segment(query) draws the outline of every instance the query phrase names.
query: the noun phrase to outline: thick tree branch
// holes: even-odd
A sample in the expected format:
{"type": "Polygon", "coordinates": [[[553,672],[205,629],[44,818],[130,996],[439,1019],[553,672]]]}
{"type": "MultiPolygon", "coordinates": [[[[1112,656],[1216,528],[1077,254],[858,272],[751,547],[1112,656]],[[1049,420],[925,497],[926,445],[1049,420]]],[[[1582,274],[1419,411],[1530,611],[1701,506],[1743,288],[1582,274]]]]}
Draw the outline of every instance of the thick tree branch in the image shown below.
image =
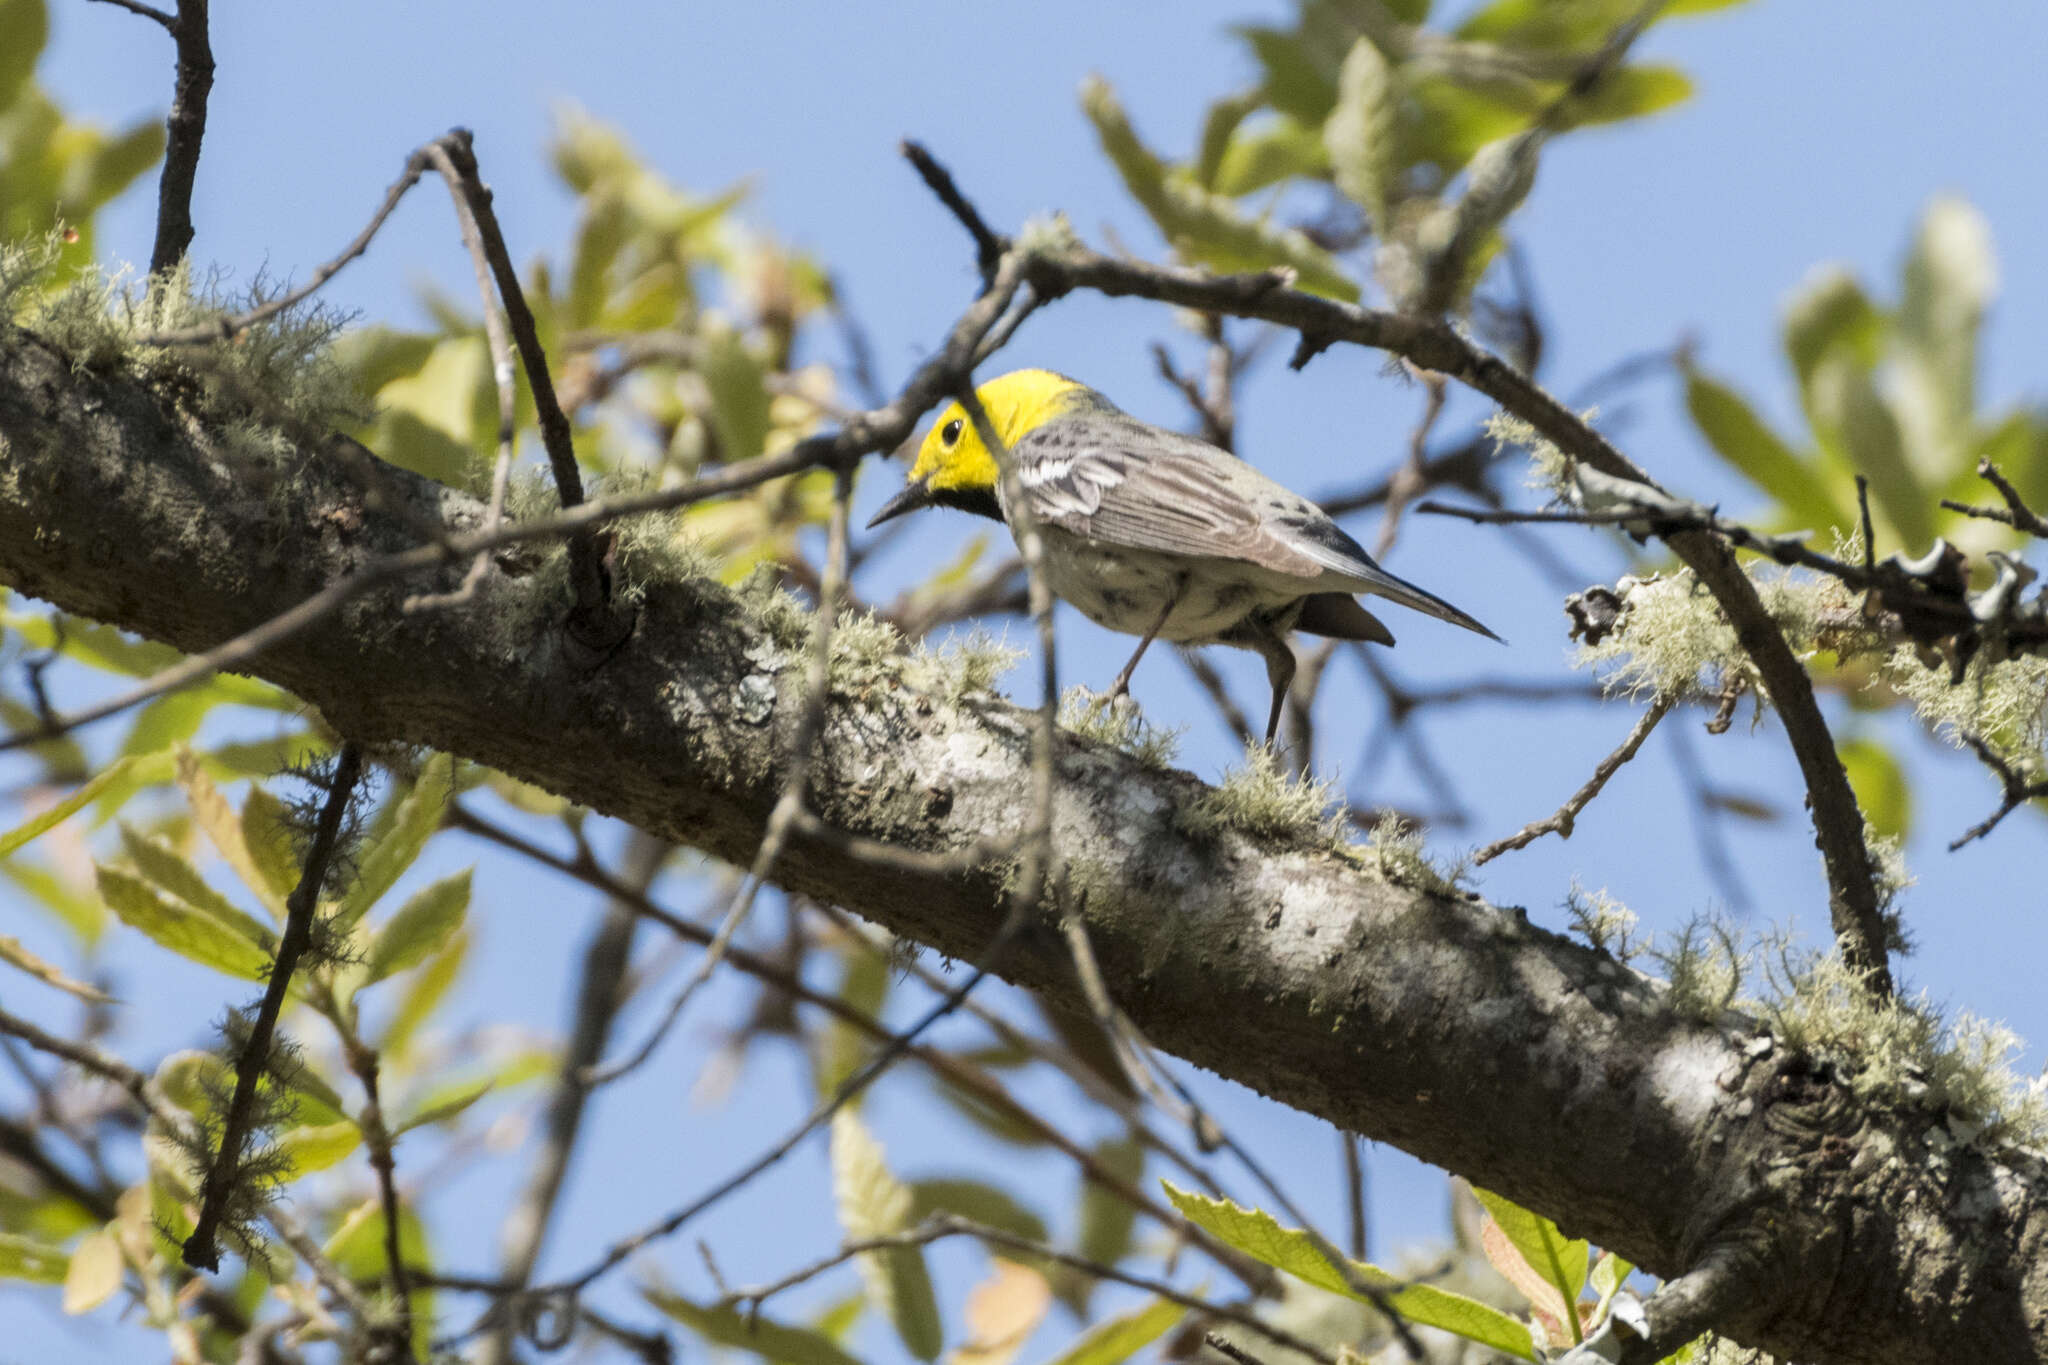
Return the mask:
{"type": "MultiPolygon", "coordinates": [[[[2048,1346],[2039,1306],[2048,1302],[2048,1178],[2033,1156],[1950,1136],[1943,1115],[1862,1101],[1843,1081],[1733,1027],[1704,1027],[1672,1013],[1660,988],[1621,965],[1481,902],[1413,891],[1319,848],[1187,830],[1182,817],[1206,790],[1196,781],[1063,736],[1055,754],[1052,847],[1074,883],[1110,995],[1155,1044],[1287,1103],[1466,1175],[1669,1277],[1733,1238],[1756,1238],[1755,1273],[1717,1302],[1716,1326],[1740,1340],[1812,1362],[2029,1361],[2048,1346]]],[[[752,858],[783,785],[785,747],[802,711],[805,649],[772,631],[745,599],[705,579],[650,583],[635,635],[595,671],[560,644],[563,579],[531,556],[494,565],[464,610],[406,615],[401,604],[423,577],[446,585],[467,567],[445,557],[375,586],[240,663],[305,698],[346,735],[446,748],[737,864],[752,858]]],[[[394,506],[376,506],[316,448],[291,455],[292,500],[252,486],[166,398],[122,376],[80,370],[31,336],[0,332],[0,583],[197,653],[241,634],[361,567],[412,551],[420,518],[459,534],[483,522],[483,504],[395,469],[385,471],[394,506]]],[[[1005,867],[947,868],[855,856],[849,837],[939,856],[1031,823],[1035,717],[995,700],[920,690],[889,659],[840,665],[812,764],[810,814],[792,833],[776,874],[790,890],[832,900],[953,957],[979,961],[1004,918],[1005,867]]],[[[1012,942],[1001,970],[1069,1007],[1079,1004],[1068,952],[1042,917],[1012,942]]],[[[1373,315],[1358,324],[1425,349],[1463,344],[1424,323],[1373,315]]],[[[1444,352],[1432,368],[1488,374],[1488,364],[1444,352]]],[[[1330,306],[1281,292],[1276,311],[1330,306]]]]}

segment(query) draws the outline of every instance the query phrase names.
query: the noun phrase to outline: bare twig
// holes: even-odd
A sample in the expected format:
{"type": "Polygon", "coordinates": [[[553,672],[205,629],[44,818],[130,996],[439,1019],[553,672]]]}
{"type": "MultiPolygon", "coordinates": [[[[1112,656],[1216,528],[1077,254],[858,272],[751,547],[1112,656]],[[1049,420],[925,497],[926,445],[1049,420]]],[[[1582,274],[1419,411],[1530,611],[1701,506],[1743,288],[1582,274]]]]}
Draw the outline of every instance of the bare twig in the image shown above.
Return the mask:
{"type": "Polygon", "coordinates": [[[346,1024],[346,1014],[338,1008],[330,1013],[343,1027],[342,1046],[348,1064],[365,1091],[365,1104],[357,1120],[376,1180],[384,1226],[384,1246],[393,1306],[392,1320],[375,1328],[384,1338],[386,1350],[394,1360],[413,1360],[413,1323],[410,1290],[401,1244],[403,1228],[393,1148],[394,1140],[384,1118],[380,1093],[381,1062],[376,1050],[364,1044],[346,1024]]]}
{"type": "Polygon", "coordinates": [[[1354,1259],[1365,1260],[1368,1254],[1368,1212],[1365,1169],[1361,1149],[1361,1140],[1355,1133],[1339,1131],[1340,1151],[1344,1169],[1350,1253],[1354,1259]]]}
{"type": "Polygon", "coordinates": [[[1981,457],[1977,466],[1977,474],[1996,488],[2006,503],[2006,509],[1975,506],[1948,499],[1941,500],[1940,506],[1974,517],[1999,522],[2040,538],[2048,538],[2048,523],[2028,506],[2020,493],[1988,457],[1981,457]]]}
{"type": "Polygon", "coordinates": [[[1137,1275],[1030,1238],[954,1215],[940,1215],[904,1232],[848,1241],[837,1251],[775,1281],[726,1295],[724,1306],[748,1305],[756,1308],[775,1295],[802,1284],[862,1254],[887,1249],[924,1246],[953,1237],[972,1236],[989,1245],[1062,1265],[1103,1279],[1143,1289],[1169,1301],[1245,1328],[1285,1349],[1296,1351],[1322,1365],[1335,1365],[1335,1358],[1324,1348],[1263,1320],[1244,1307],[1210,1302],[1158,1279],[1137,1275]]]}
{"type": "MultiPolygon", "coordinates": [[[[546,1111],[544,1141],[521,1196],[502,1226],[500,1278],[511,1289],[523,1289],[532,1279],[580,1133],[590,1091],[584,1072],[599,1061],[625,993],[623,987],[639,913],[634,903],[613,896],[585,952],[570,1036],[546,1111]]],[[[624,884],[643,897],[671,851],[668,842],[635,830],[628,840],[622,877],[624,884]]],[[[516,1321],[508,1314],[482,1342],[478,1358],[481,1365],[510,1359],[516,1321]]]]}
{"type": "MultiPolygon", "coordinates": [[[[214,76],[214,64],[208,33],[208,0],[177,0],[176,19],[165,25],[175,41],[177,61],[173,98],[166,125],[167,139],[159,183],[157,221],[150,266],[153,280],[174,268],[185,257],[195,234],[191,216],[191,201],[206,123],[207,104],[214,76]]],[[[138,6],[136,11],[162,19],[159,13],[138,6]]]]}
{"type": "Polygon", "coordinates": [[[353,743],[342,745],[297,886],[287,900],[287,923],[276,950],[265,993],[236,1063],[236,1085],[223,1120],[218,1146],[201,1185],[199,1215],[181,1250],[186,1265],[217,1271],[219,1263],[218,1238],[229,1200],[242,1178],[243,1151],[251,1135],[258,1082],[271,1064],[276,1024],[298,962],[310,941],[320,897],[341,834],[343,818],[363,772],[363,751],[353,743]]]}
{"type": "Polygon", "coordinates": [[[1409,503],[1428,486],[1427,442],[1446,401],[1447,383],[1443,376],[1432,372],[1424,372],[1420,375],[1426,394],[1424,409],[1411,435],[1408,459],[1389,481],[1379,533],[1372,554],[1377,559],[1385,559],[1393,547],[1399,532],[1400,520],[1409,503]]]}
{"type": "Polygon", "coordinates": [[[1649,735],[1674,704],[1674,698],[1659,696],[1638,720],[1625,740],[1597,765],[1591,777],[1551,816],[1527,825],[1520,831],[1483,848],[1474,855],[1473,864],[1482,865],[1507,852],[1523,848],[1545,834],[1554,833],[1568,840],[1574,829],[1576,817],[1595,799],[1615,772],[1633,758],[1649,735]]]}
{"type": "Polygon", "coordinates": [[[171,14],[136,0],[98,0],[99,3],[109,4],[155,22],[175,35],[176,18],[171,14]]]}
{"type": "Polygon", "coordinates": [[[993,287],[998,262],[1009,249],[1008,239],[994,232],[958,188],[949,171],[935,159],[923,145],[913,140],[906,140],[900,144],[900,151],[912,164],[924,182],[969,233],[975,244],[977,269],[981,272],[983,290],[993,287]]]}
{"type": "Polygon", "coordinates": [[[1987,835],[2013,811],[2028,801],[2048,797],[2048,780],[2030,781],[1977,735],[1966,733],[1963,737],[1965,742],[1982,762],[1996,774],[2001,782],[2002,794],[1999,806],[1992,814],[1949,844],[1949,851],[1954,852],[1971,842],[1987,835]]]}

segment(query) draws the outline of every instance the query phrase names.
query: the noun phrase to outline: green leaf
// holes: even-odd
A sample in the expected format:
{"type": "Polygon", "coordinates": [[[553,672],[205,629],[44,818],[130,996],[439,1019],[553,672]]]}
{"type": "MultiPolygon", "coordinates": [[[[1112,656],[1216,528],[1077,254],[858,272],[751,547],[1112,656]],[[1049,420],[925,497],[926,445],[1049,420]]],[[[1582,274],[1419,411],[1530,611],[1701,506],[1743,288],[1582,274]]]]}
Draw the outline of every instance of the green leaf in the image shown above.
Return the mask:
{"type": "Polygon", "coordinates": [[[22,88],[29,80],[48,39],[48,18],[44,0],[0,0],[0,34],[6,34],[6,42],[0,45],[0,112],[9,109],[20,96],[22,88]]]}
{"type": "Polygon", "coordinates": [[[1332,61],[1326,70],[1300,35],[1268,27],[1242,27],[1236,31],[1246,40],[1263,71],[1262,89],[1270,105],[1304,125],[1320,127],[1337,100],[1336,64],[1332,61]]]}
{"type": "Polygon", "coordinates": [[[320,1125],[303,1125],[286,1129],[277,1136],[275,1146],[278,1153],[288,1159],[290,1166],[282,1178],[287,1183],[309,1173],[327,1169],[347,1157],[361,1145],[362,1132],[354,1122],[345,1119],[339,1122],[320,1125]]]}
{"type": "Polygon", "coordinates": [[[1806,458],[1783,441],[1736,391],[1688,364],[1684,369],[1686,406],[1696,426],[1717,454],[1782,506],[1788,519],[1796,526],[1817,531],[1854,522],[1837,504],[1825,480],[1806,458]]]}
{"type": "MultiPolygon", "coordinates": [[[[849,1240],[862,1240],[904,1231],[912,1226],[913,1195],[887,1168],[883,1151],[853,1110],[843,1108],[832,1118],[831,1159],[835,1195],[841,1224],[849,1240]]],[[[864,1252],[858,1259],[871,1302],[888,1314],[907,1350],[919,1360],[935,1360],[943,1347],[943,1333],[933,1289],[920,1246],[864,1252]]]]}
{"type": "Polygon", "coordinates": [[[1047,1365],[1119,1365],[1178,1325],[1188,1310],[1183,1305],[1161,1298],[1142,1308],[1104,1321],[1092,1327],[1047,1365]]]}
{"type": "Polygon", "coordinates": [[[1528,114],[1441,75],[1422,74],[1409,83],[1409,96],[1415,112],[1411,123],[1404,128],[1406,154],[1414,163],[1436,165],[1446,179],[1463,169],[1480,147],[1521,131],[1528,123],[1528,114]]]}
{"type": "Polygon", "coordinates": [[[110,764],[59,802],[6,833],[0,835],[0,858],[5,858],[41,834],[49,830],[92,802],[104,791],[126,777],[134,762],[133,758],[123,758],[110,764]]]}
{"type": "Polygon", "coordinates": [[[417,892],[375,932],[364,959],[365,984],[374,983],[426,960],[442,949],[463,924],[471,897],[472,868],[442,879],[417,892]]]}
{"type": "Polygon", "coordinates": [[[333,913],[331,925],[339,933],[351,929],[413,863],[439,824],[452,789],[453,761],[446,753],[435,753],[421,768],[417,779],[408,790],[385,805],[358,859],[358,875],[333,913]]]}
{"type": "Polygon", "coordinates": [[[1838,352],[1845,352],[1865,367],[1876,364],[1886,325],[1880,313],[1851,275],[1838,267],[1826,267],[1812,275],[1798,288],[1786,311],[1783,332],[1784,347],[1800,386],[1802,400],[1810,421],[1815,420],[1814,383],[1822,364],[1838,352]]]}
{"type": "MultiPolygon", "coordinates": [[[[372,1198],[357,1206],[343,1219],[324,1247],[325,1254],[344,1274],[361,1285],[380,1286],[389,1274],[384,1218],[379,1199],[372,1198]]],[[[408,1266],[432,1267],[434,1263],[424,1224],[410,1205],[401,1205],[398,1227],[399,1253],[408,1266]]],[[[434,1296],[430,1290],[417,1289],[409,1296],[415,1327],[414,1352],[420,1360],[429,1360],[435,1331],[434,1296]]]]}
{"type": "Polygon", "coordinates": [[[698,1305],[668,1290],[650,1287],[641,1291],[649,1304],[713,1344],[748,1351],[780,1365],[864,1365],[858,1358],[846,1352],[821,1332],[782,1324],[759,1313],[743,1314],[731,1308],[698,1305]]]}
{"type": "Polygon", "coordinates": [[[165,845],[140,835],[124,823],[120,827],[124,850],[135,865],[137,872],[167,895],[190,906],[234,929],[241,936],[274,952],[274,941],[268,927],[230,903],[225,896],[213,889],[187,860],[165,845]]]}
{"type": "Polygon", "coordinates": [[[0,1279],[15,1279],[50,1285],[62,1284],[66,1277],[70,1255],[64,1250],[19,1234],[0,1232],[0,1279]]]}
{"type": "Polygon", "coordinates": [[[1933,540],[1935,504],[1909,459],[1895,413],[1876,383],[1871,370],[1838,353],[1822,364],[1815,377],[1816,428],[1836,435],[1851,468],[1868,476],[1874,509],[1882,513],[1912,554],[1923,552],[1933,540]]]}
{"type": "Polygon", "coordinates": [[[161,894],[142,879],[103,865],[96,868],[100,896],[121,920],[172,951],[215,970],[247,980],[264,980],[272,958],[270,950],[202,909],[161,894]]]}
{"type": "Polygon", "coordinates": [[[1874,831],[1882,837],[1904,838],[1910,828],[1912,809],[1911,791],[1902,767],[1886,746],[1872,739],[1862,737],[1838,741],[1836,748],[1859,804],[1874,831]]]}
{"type": "Polygon", "coordinates": [[[738,463],[761,455],[771,428],[770,403],[765,369],[735,330],[722,325],[707,325],[700,334],[701,348],[697,367],[711,396],[711,422],[719,438],[724,461],[738,463]]]}
{"type": "Polygon", "coordinates": [[[400,1121],[394,1129],[394,1136],[416,1128],[446,1121],[457,1117],[495,1088],[495,1079],[487,1077],[466,1082],[451,1093],[438,1093],[434,1099],[400,1121]]]}
{"type": "Polygon", "coordinates": [[[1978,335],[1997,286],[1997,273],[1988,225],[1978,210],[1958,199],[1941,196],[1928,207],[1906,263],[1897,334],[1900,345],[1898,404],[1913,461],[1924,476],[1938,480],[1949,478],[1967,458],[1974,425],[1978,335]]]}
{"type": "Polygon", "coordinates": [[[1404,161],[1398,139],[1403,87],[1402,73],[1368,37],[1355,40],[1340,70],[1337,102],[1323,127],[1323,138],[1335,182],[1342,192],[1365,210],[1376,232],[1388,235],[1391,205],[1398,201],[1404,161]]]}
{"type": "MultiPolygon", "coordinates": [[[[229,866],[270,911],[274,919],[281,921],[284,899],[290,890],[277,891],[266,870],[258,863],[248,843],[245,816],[239,818],[192,751],[180,746],[176,753],[177,778],[188,799],[196,822],[229,866]]],[[[249,805],[253,806],[256,798],[252,793],[249,805]]]]}
{"type": "Polygon", "coordinates": [[[378,1050],[388,1057],[403,1056],[420,1028],[447,995],[466,960],[470,941],[467,933],[457,933],[443,951],[430,960],[424,969],[409,975],[402,985],[402,992],[389,1024],[378,1044],[378,1050]]]}
{"type": "MultiPolygon", "coordinates": [[[[1320,1251],[1308,1233],[1281,1225],[1266,1213],[1184,1191],[1162,1181],[1171,1202],[1185,1216],[1226,1243],[1263,1262],[1321,1288],[1369,1303],[1372,1299],[1353,1290],[1345,1275],[1320,1251]]],[[[1537,1359],[1531,1334],[1525,1323],[1476,1300],[1428,1285],[1410,1284],[1379,1267],[1346,1259],[1347,1268],[1360,1282],[1382,1290],[1389,1306],[1414,1324],[1436,1327],[1527,1361],[1537,1359]]]]}
{"type": "MultiPolygon", "coordinates": [[[[74,216],[82,217],[97,210],[118,196],[160,159],[166,144],[166,128],[162,121],[153,119],[140,121],[125,131],[101,142],[73,172],[80,190],[65,206],[74,216]]],[[[6,31],[6,20],[0,17],[0,32],[6,31]]]]}
{"type": "MultiPolygon", "coordinates": [[[[874,1046],[869,1034],[836,1017],[828,1026],[819,1049],[815,1083],[820,1098],[831,1095],[865,1060],[874,1046]]],[[[886,957],[855,944],[845,952],[838,999],[871,1018],[879,1016],[890,982],[890,969],[886,957]]]]}
{"type": "Polygon", "coordinates": [[[428,333],[404,332],[384,325],[372,325],[347,330],[334,341],[331,354],[338,365],[353,377],[361,391],[374,399],[385,385],[397,379],[416,374],[433,352],[440,338],[428,333]]]}
{"type": "MultiPolygon", "coordinates": [[[[1095,1180],[1087,1180],[1083,1186],[1079,1210],[1077,1248],[1081,1256],[1096,1263],[1112,1265],[1121,1260],[1130,1249],[1137,1209],[1125,1197],[1095,1180]]],[[[1142,1181],[1147,1153],[1136,1139],[1120,1138],[1099,1142],[1090,1153],[1096,1163],[1126,1187],[1142,1181]]],[[[1056,1294],[1078,1314],[1085,1312],[1097,1281],[1084,1273],[1064,1268],[1052,1278],[1056,1294]]]]}
{"type": "Polygon", "coordinates": [[[1577,1301],[1585,1285],[1589,1266],[1590,1247],[1586,1241],[1566,1238],[1552,1221],[1503,1197],[1475,1186],[1474,1194],[1514,1246],[1548,1283],[1556,1287],[1567,1309],[1577,1301]]]}
{"type": "Polygon", "coordinates": [[[1226,152],[1241,124],[1264,101],[1260,91],[1250,90],[1228,95],[1212,103],[1205,116],[1194,171],[1196,182],[1209,189],[1218,189],[1218,174],[1226,152]]]}
{"type": "Polygon", "coordinates": [[[1331,171],[1321,129],[1306,127],[1283,115],[1238,131],[1221,154],[1210,188],[1229,197],[1247,195],[1292,178],[1325,179],[1331,171]]]}
{"type": "Polygon", "coordinates": [[[1586,96],[1574,101],[1567,111],[1567,126],[1583,126],[1620,121],[1647,116],[1675,106],[1690,98],[1695,87],[1683,72],[1671,66],[1646,64],[1620,67],[1607,73],[1586,96]]]}
{"type": "Polygon", "coordinates": [[[77,980],[28,949],[12,936],[0,935],[0,961],[17,968],[53,987],[81,999],[97,1003],[111,1003],[114,998],[88,984],[77,980]]]}
{"type": "Polygon", "coordinates": [[[1296,230],[1281,228],[1245,216],[1232,200],[1205,190],[1181,173],[1169,174],[1167,167],[1140,141],[1110,87],[1097,77],[1084,84],[1081,100],[1103,146],[1130,191],[1176,251],[1189,260],[1220,272],[1256,271],[1285,266],[1296,271],[1301,289],[1353,302],[1361,292],[1332,256],[1296,230]]]}
{"type": "Polygon", "coordinates": [[[82,944],[89,946],[96,944],[108,919],[104,904],[96,897],[76,890],[65,880],[42,866],[18,860],[0,860],[0,876],[13,883],[16,888],[47,909],[75,935],[82,944]]]}
{"type": "Polygon", "coordinates": [[[1596,1327],[1606,1319],[1615,1296],[1623,1286],[1634,1268],[1633,1263],[1608,1250],[1595,1263],[1591,1272],[1590,1281],[1598,1299],[1591,1323],[1596,1327]]]}

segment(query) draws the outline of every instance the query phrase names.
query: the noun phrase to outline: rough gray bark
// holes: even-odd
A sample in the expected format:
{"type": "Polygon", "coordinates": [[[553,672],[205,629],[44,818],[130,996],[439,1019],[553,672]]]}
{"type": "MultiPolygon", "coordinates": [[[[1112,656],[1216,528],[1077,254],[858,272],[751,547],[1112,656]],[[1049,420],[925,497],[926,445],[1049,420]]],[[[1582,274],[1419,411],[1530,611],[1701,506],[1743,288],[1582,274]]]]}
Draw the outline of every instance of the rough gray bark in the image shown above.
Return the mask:
{"type": "MultiPolygon", "coordinates": [[[[2048,1348],[2048,1185],[2034,1156],[1953,1141],[1942,1115],[1862,1106],[1840,1083],[1737,1024],[1708,1028],[1673,1015],[1660,987],[1599,953],[1531,926],[1519,911],[1394,885],[1352,859],[1232,833],[1195,835],[1180,822],[1202,784],[1069,738],[1059,755],[1055,845],[1086,894],[1088,928],[1114,995],[1156,1044],[1281,1101],[1470,1177],[1669,1278],[1714,1266],[1650,1308],[1653,1327],[1705,1306],[1711,1325],[1740,1341],[1808,1362],[2036,1361],[2048,1348]]],[[[500,563],[468,605],[406,615],[403,596],[455,585],[463,565],[376,589],[262,656],[251,670],[303,696],[352,739],[425,744],[489,764],[605,813],[737,863],[751,858],[780,784],[774,737],[796,723],[803,660],[744,599],[703,579],[650,584],[631,640],[601,663],[559,641],[567,579],[530,552],[500,563]]],[[[372,500],[316,447],[261,471],[228,460],[171,400],[124,376],[78,371],[35,336],[0,330],[0,583],[196,653],[252,627],[378,555],[412,547],[420,518],[473,529],[482,509],[466,497],[389,468],[372,500]]],[[[899,663],[848,663],[812,771],[812,808],[832,827],[920,850],[945,851],[1025,824],[1031,716],[991,696],[955,702],[912,686],[899,663]]],[[[999,922],[1001,869],[948,878],[880,868],[799,834],[776,868],[783,886],[840,904],[951,956],[972,959],[999,922]]],[[[999,970],[1060,1000],[1078,1001],[1060,934],[1048,924],[1013,949],[999,970]]]]}

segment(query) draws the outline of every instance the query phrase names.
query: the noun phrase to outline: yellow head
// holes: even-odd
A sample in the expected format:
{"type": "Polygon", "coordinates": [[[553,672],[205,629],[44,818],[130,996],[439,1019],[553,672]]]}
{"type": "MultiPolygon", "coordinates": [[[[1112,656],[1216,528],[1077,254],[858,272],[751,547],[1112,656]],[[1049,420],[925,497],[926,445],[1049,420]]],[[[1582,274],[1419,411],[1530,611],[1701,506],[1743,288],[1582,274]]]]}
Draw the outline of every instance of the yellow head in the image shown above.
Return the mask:
{"type": "MultiPolygon", "coordinates": [[[[995,458],[958,401],[947,404],[921,444],[906,487],[870,520],[869,527],[910,511],[936,503],[999,519],[1002,513],[996,496],[1001,477],[995,458]]],[[[1043,423],[1078,409],[1113,409],[1106,399],[1076,381],[1042,368],[1014,371],[980,385],[975,391],[998,438],[1006,448],[1043,423]]]]}

